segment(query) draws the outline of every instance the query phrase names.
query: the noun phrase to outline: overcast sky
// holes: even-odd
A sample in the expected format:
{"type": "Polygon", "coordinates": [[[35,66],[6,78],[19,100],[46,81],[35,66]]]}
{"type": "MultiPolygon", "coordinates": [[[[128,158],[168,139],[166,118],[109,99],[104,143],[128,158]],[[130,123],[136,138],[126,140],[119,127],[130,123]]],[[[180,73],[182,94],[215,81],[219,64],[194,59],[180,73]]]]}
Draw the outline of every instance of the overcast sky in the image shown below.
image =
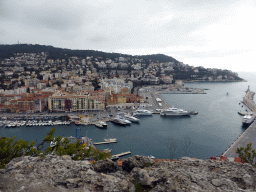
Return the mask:
{"type": "Polygon", "coordinates": [[[169,55],[180,61],[193,66],[203,66],[207,68],[215,68],[228,69],[234,71],[256,71],[255,59],[256,53],[256,29],[255,25],[256,11],[256,0],[131,0],[127,1],[117,0],[0,0],[0,44],[7,44],[26,43],[48,45],[64,48],[98,50],[108,52],[114,52],[135,55],[157,54],[159,53],[169,55]]]}

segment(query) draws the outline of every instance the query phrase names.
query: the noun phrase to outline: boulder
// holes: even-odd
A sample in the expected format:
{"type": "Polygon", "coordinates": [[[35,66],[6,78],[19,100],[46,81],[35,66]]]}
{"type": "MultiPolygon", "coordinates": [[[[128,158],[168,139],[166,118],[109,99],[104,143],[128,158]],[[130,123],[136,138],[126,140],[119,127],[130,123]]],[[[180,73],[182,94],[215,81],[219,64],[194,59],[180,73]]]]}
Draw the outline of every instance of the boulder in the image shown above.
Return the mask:
{"type": "Polygon", "coordinates": [[[154,163],[154,161],[148,157],[144,156],[135,155],[135,156],[129,158],[124,160],[122,164],[122,169],[128,172],[129,172],[135,167],[143,168],[145,167],[149,167],[153,165],[154,163]]]}
{"type": "Polygon", "coordinates": [[[95,164],[93,166],[94,170],[101,173],[109,173],[116,172],[118,170],[117,166],[118,165],[111,160],[109,159],[105,159],[107,160],[102,160],[95,162],[95,164]]]}

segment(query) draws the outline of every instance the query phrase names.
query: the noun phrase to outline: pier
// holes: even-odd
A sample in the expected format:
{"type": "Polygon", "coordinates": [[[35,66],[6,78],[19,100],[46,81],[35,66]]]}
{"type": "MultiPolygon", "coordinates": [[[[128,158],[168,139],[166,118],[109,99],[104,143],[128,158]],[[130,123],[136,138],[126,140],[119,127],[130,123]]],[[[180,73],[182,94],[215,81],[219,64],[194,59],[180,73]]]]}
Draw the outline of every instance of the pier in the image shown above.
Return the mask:
{"type": "MultiPolygon", "coordinates": [[[[246,145],[251,142],[252,144],[252,148],[255,149],[256,149],[256,121],[254,121],[241,135],[226,151],[223,155],[225,157],[237,157],[238,155],[235,150],[236,150],[236,148],[244,147],[248,146],[246,145]]],[[[256,105],[253,100],[254,93],[250,91],[249,86],[243,99],[242,103],[243,103],[250,109],[255,116],[256,110],[256,105]]]]}
{"type": "Polygon", "coordinates": [[[113,143],[117,143],[117,141],[110,141],[106,142],[99,142],[93,144],[95,145],[108,144],[113,143]]]}
{"type": "Polygon", "coordinates": [[[114,155],[111,157],[119,157],[124,156],[132,153],[129,151],[128,152],[124,152],[119,154],[114,155]]]}

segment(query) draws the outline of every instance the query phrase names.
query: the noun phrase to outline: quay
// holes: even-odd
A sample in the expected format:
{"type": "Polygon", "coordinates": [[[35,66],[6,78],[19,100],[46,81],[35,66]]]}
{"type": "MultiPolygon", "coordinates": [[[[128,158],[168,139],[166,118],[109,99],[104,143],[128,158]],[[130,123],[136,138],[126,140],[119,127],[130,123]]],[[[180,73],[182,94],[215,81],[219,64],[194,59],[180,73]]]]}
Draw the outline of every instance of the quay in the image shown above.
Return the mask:
{"type": "Polygon", "coordinates": [[[117,141],[110,141],[106,142],[99,142],[93,144],[95,145],[108,144],[113,143],[117,143],[117,141]]]}
{"type": "Polygon", "coordinates": [[[114,155],[111,157],[119,157],[124,156],[132,153],[129,151],[128,152],[124,152],[119,154],[114,155]]]}
{"type": "MultiPolygon", "coordinates": [[[[224,152],[223,156],[228,158],[231,157],[237,157],[238,155],[235,150],[236,150],[236,148],[244,147],[248,146],[246,145],[251,142],[252,144],[252,148],[255,149],[256,149],[256,121],[255,121],[240,135],[242,136],[238,137],[236,141],[224,152]]],[[[256,110],[256,105],[253,100],[254,93],[250,91],[249,87],[249,85],[245,96],[243,99],[242,103],[246,105],[249,109],[251,109],[252,112],[255,116],[256,110]]]]}

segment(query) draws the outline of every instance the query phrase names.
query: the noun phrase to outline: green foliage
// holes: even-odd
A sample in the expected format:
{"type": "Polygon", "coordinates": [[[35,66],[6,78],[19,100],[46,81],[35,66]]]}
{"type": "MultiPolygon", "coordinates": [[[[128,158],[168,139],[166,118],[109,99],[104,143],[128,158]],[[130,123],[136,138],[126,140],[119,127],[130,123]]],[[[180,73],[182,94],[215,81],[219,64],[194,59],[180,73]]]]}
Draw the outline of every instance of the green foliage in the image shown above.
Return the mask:
{"type": "Polygon", "coordinates": [[[29,143],[28,141],[24,141],[21,139],[17,141],[15,141],[16,136],[11,138],[5,137],[0,137],[0,168],[3,168],[11,159],[16,158],[22,156],[33,155],[38,153],[37,149],[33,147],[35,143],[33,142],[29,143]]]}
{"type": "Polygon", "coordinates": [[[97,161],[99,160],[103,160],[111,156],[111,153],[106,154],[106,153],[96,148],[92,148],[90,145],[88,149],[85,148],[85,145],[81,144],[79,139],[76,143],[69,143],[69,139],[63,138],[60,136],[54,137],[54,132],[55,134],[56,129],[52,128],[47,134],[44,138],[43,143],[48,143],[55,142],[55,147],[47,147],[44,153],[42,151],[38,151],[35,146],[34,148],[35,142],[30,142],[21,140],[15,141],[16,136],[11,138],[5,137],[0,137],[0,168],[4,168],[6,164],[7,164],[14,158],[25,156],[37,155],[41,156],[53,153],[60,156],[64,155],[68,155],[72,156],[74,160],[81,160],[85,158],[91,158],[97,161]]]}
{"type": "Polygon", "coordinates": [[[248,143],[246,148],[242,147],[236,149],[236,153],[238,153],[240,158],[241,158],[243,162],[246,162],[251,164],[255,166],[255,161],[256,153],[254,149],[252,149],[252,143],[248,143]]]}
{"type": "Polygon", "coordinates": [[[146,192],[151,190],[152,188],[151,187],[147,187],[142,185],[138,182],[136,182],[134,183],[135,189],[135,191],[138,192],[146,192]]]}

